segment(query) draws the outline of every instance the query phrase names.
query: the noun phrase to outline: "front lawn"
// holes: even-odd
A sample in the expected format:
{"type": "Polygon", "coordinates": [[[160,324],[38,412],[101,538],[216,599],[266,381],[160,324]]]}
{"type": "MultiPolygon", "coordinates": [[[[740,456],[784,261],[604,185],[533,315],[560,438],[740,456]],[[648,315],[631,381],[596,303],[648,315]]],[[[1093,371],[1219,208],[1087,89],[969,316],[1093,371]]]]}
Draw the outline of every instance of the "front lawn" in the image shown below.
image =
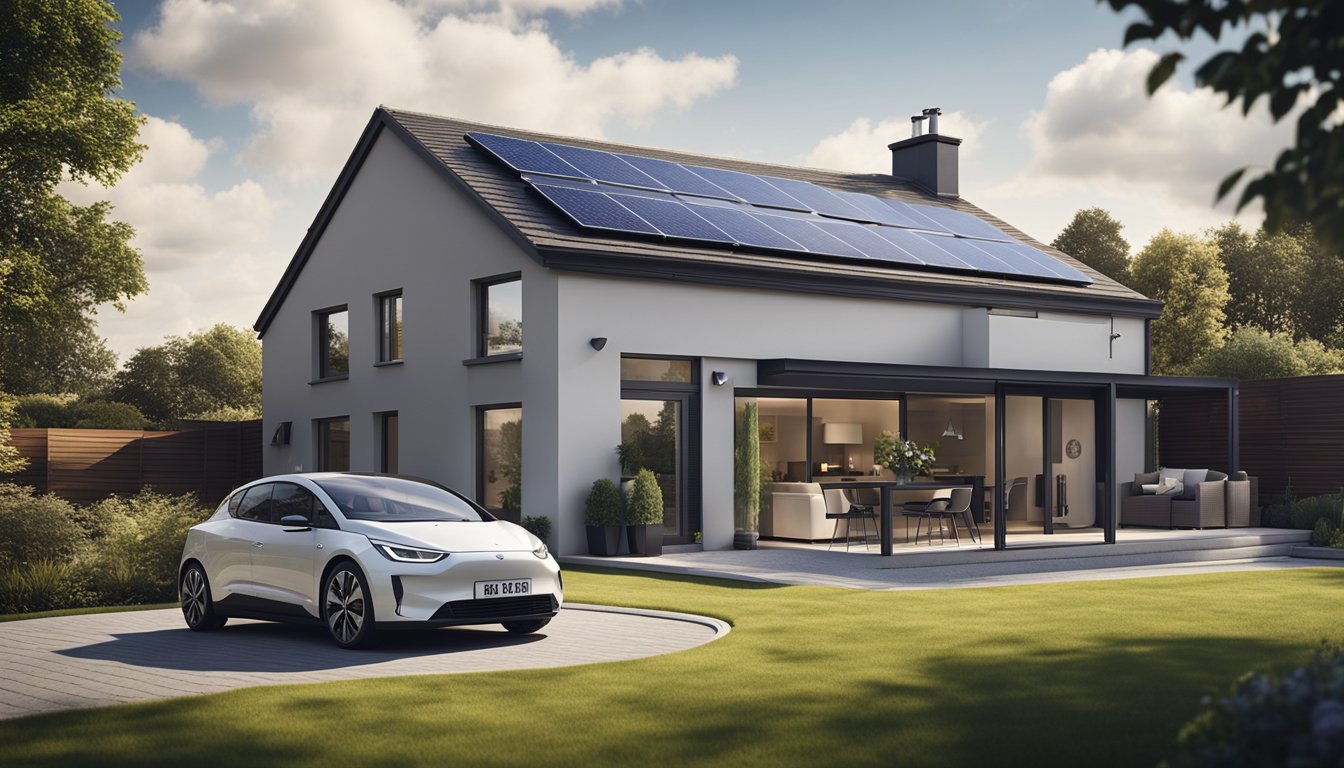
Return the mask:
{"type": "Polygon", "coordinates": [[[1308,569],[996,588],[883,593],[808,587],[784,587],[628,573],[567,570],[567,599],[703,613],[730,620],[735,628],[726,638],[686,652],[637,661],[538,671],[402,678],[253,689],[174,701],[50,715],[0,722],[0,765],[415,765],[800,765],[1151,765],[1171,753],[1177,729],[1198,709],[1201,695],[1220,691],[1250,668],[1282,668],[1303,662],[1322,640],[1343,640],[1338,608],[1344,569],[1308,569]]]}

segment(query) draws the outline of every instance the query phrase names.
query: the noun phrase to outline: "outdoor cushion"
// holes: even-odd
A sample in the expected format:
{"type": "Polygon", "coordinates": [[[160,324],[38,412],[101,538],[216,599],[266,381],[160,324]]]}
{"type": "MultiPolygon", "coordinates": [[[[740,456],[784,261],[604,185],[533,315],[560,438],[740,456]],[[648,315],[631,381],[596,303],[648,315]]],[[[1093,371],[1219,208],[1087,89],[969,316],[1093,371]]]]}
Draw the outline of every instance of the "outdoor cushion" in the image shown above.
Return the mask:
{"type": "Polygon", "coordinates": [[[1185,470],[1162,467],[1159,470],[1159,482],[1162,486],[1158,491],[1159,494],[1166,495],[1174,495],[1182,493],[1184,489],[1184,481],[1185,470]],[[1169,480],[1173,481],[1175,485],[1174,489],[1166,482],[1169,480]]]}
{"type": "Polygon", "coordinates": [[[1204,480],[1205,482],[1212,481],[1224,481],[1228,479],[1227,475],[1221,472],[1214,470],[1208,470],[1207,475],[1204,480]]]}
{"type": "Polygon", "coordinates": [[[1160,475],[1156,472],[1148,472],[1144,473],[1136,473],[1134,477],[1134,482],[1136,485],[1151,484],[1157,484],[1160,480],[1160,475]]]}
{"type": "Polygon", "coordinates": [[[1160,495],[1175,496],[1181,493],[1183,489],[1182,483],[1174,478],[1165,477],[1158,485],[1155,494],[1160,495]]]}
{"type": "Polygon", "coordinates": [[[1158,493],[1159,483],[1145,483],[1140,486],[1142,493],[1151,495],[1158,493]]]}

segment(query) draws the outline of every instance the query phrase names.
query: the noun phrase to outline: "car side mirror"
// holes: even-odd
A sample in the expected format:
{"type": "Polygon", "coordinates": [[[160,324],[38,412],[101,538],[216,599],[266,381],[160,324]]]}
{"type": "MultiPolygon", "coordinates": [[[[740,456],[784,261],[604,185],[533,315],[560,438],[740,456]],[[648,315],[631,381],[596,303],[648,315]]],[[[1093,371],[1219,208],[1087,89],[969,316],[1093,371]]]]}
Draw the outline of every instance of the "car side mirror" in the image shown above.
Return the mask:
{"type": "Polygon", "coordinates": [[[282,517],[280,521],[282,525],[286,526],[285,531],[302,531],[311,529],[311,524],[308,518],[303,515],[289,515],[282,517]]]}

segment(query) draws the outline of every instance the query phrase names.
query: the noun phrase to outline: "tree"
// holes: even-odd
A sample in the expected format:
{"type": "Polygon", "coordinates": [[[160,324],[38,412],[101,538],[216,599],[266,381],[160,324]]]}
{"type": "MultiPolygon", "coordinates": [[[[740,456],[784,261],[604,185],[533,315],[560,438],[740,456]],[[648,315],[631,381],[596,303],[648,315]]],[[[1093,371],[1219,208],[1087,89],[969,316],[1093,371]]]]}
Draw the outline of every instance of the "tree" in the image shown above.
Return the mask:
{"type": "Polygon", "coordinates": [[[1078,211],[1072,220],[1050,245],[1055,248],[1077,259],[1119,282],[1127,284],[1129,280],[1129,244],[1120,234],[1123,225],[1102,208],[1095,207],[1078,211]]]}
{"type": "Polygon", "coordinates": [[[182,337],[168,337],[162,345],[139,349],[116,376],[108,393],[109,399],[134,405],[150,420],[161,424],[225,413],[251,418],[259,418],[261,405],[261,346],[251,332],[220,323],[207,331],[182,337]]]}
{"type": "Polygon", "coordinates": [[[1195,371],[1201,375],[1234,378],[1246,380],[1336,373],[1344,369],[1344,352],[1328,349],[1318,341],[1309,339],[1296,343],[1288,333],[1269,333],[1259,328],[1247,327],[1235,331],[1223,346],[1210,351],[1195,365],[1195,371]]]}
{"type": "Polygon", "coordinates": [[[1226,322],[1230,329],[1254,327],[1273,333],[1296,333],[1294,310],[1298,292],[1306,275],[1307,249],[1299,236],[1288,233],[1272,235],[1262,229],[1252,235],[1234,221],[1209,233],[1229,279],[1229,299],[1226,309],[1226,322]]]}
{"type": "MultiPolygon", "coordinates": [[[[100,304],[111,303],[120,310],[124,301],[147,290],[140,254],[128,244],[133,232],[126,224],[107,221],[108,203],[74,206],[54,191],[64,177],[110,185],[139,159],[143,147],[135,142],[140,122],[131,103],[111,96],[120,86],[119,34],[111,25],[119,18],[107,0],[10,0],[0,11],[0,362],[0,380],[19,393],[71,381],[71,371],[89,368],[89,360],[70,360],[91,351],[92,314],[100,304]]],[[[108,358],[98,344],[92,364],[96,370],[108,358]]]]}
{"type": "Polygon", "coordinates": [[[1322,245],[1308,226],[1298,230],[1306,248],[1305,264],[1299,290],[1293,305],[1294,325],[1300,338],[1313,338],[1334,347],[1344,347],[1344,249],[1330,250],[1322,245]]]}
{"type": "MultiPolygon", "coordinates": [[[[1269,112],[1275,123],[1300,106],[1294,145],[1281,152],[1272,168],[1248,182],[1238,202],[1238,210],[1257,198],[1263,200],[1268,230],[1279,233],[1304,220],[1312,224],[1325,246],[1344,256],[1344,123],[1335,115],[1344,103],[1344,7],[1336,0],[1258,0],[1254,2],[1214,0],[1106,0],[1117,13],[1134,6],[1144,17],[1127,28],[1123,42],[1158,40],[1168,33],[1185,42],[1202,32],[1218,42],[1223,32],[1259,27],[1248,35],[1240,49],[1216,51],[1195,72],[1195,84],[1225,95],[1227,106],[1239,101],[1245,115],[1262,96],[1267,97],[1269,112]]],[[[1150,95],[1171,77],[1184,55],[1177,51],[1164,54],[1148,75],[1147,86],[1150,95]]],[[[1229,174],[1218,187],[1217,198],[1224,198],[1246,174],[1246,167],[1229,174]]]]}
{"type": "Polygon", "coordinates": [[[9,428],[14,415],[14,400],[0,391],[0,475],[15,474],[27,467],[27,461],[10,442],[11,438],[9,428]]]}
{"type": "Polygon", "coordinates": [[[1131,267],[1131,286],[1150,297],[1165,302],[1162,314],[1152,323],[1152,366],[1155,373],[1176,375],[1188,373],[1193,363],[1211,349],[1220,346],[1224,337],[1224,308],[1228,300],[1228,280],[1214,246],[1193,235],[1178,234],[1163,228],[1136,257],[1131,267]]]}

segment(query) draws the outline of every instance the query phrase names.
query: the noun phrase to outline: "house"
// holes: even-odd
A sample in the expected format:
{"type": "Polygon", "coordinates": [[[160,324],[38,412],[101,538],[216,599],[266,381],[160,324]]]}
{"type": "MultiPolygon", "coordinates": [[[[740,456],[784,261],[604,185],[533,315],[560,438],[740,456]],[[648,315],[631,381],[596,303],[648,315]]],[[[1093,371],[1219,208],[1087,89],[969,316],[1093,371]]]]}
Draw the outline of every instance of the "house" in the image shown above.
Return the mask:
{"type": "MultiPolygon", "coordinates": [[[[1114,542],[1118,483],[1145,469],[1147,402],[1170,395],[1226,400],[1235,425],[1235,382],[1149,376],[1149,326],[1162,306],[964,201],[957,192],[958,139],[932,132],[890,144],[894,175],[844,174],[552,136],[379,107],[255,325],[264,340],[265,471],[386,471],[428,477],[467,492],[506,517],[544,515],[553,522],[553,546],[564,555],[584,550],[583,502],[594,479],[619,477],[617,445],[659,474],[666,502],[665,541],[731,547],[735,529],[735,440],[748,440],[761,461],[766,509],[759,526],[770,536],[772,483],[893,476],[873,458],[883,431],[938,446],[932,471],[943,477],[976,477],[990,492],[996,547],[1008,546],[1017,530],[1081,530],[1114,542]],[[756,435],[735,435],[748,410],[757,423],[756,435]]],[[[1235,426],[1226,432],[1227,469],[1237,466],[1235,426]]]]}

